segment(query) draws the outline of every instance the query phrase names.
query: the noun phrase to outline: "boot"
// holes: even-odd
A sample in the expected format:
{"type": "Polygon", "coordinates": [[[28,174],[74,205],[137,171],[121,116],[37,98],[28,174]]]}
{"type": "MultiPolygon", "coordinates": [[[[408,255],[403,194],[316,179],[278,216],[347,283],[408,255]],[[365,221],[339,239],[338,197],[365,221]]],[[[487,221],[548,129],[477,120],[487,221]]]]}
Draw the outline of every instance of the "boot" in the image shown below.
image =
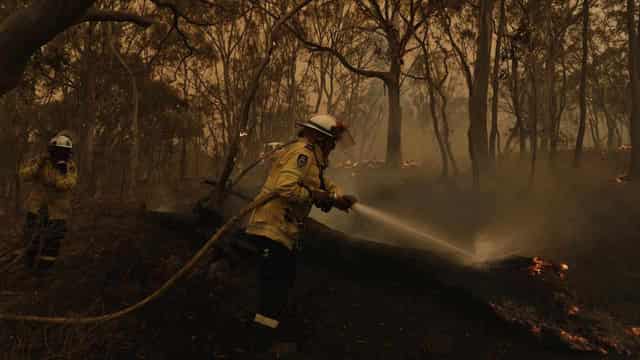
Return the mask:
{"type": "Polygon", "coordinates": [[[42,275],[44,275],[52,269],[58,258],[60,249],[61,243],[65,236],[66,232],[66,220],[50,220],[44,235],[43,233],[41,248],[38,255],[37,254],[36,263],[37,271],[42,275]]]}
{"type": "Polygon", "coordinates": [[[297,354],[297,343],[283,339],[278,328],[275,329],[255,323],[252,324],[253,330],[253,341],[253,351],[256,355],[258,359],[289,359],[292,355],[297,354]]]}

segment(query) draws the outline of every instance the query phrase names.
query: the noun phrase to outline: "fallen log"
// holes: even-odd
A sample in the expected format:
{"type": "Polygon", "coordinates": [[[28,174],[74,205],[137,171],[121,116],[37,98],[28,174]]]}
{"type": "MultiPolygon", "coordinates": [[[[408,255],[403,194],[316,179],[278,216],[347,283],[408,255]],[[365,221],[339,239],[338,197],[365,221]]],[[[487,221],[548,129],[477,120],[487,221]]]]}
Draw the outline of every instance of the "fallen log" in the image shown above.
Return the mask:
{"type": "Polygon", "coordinates": [[[640,338],[634,328],[626,327],[608,314],[588,309],[568,287],[567,279],[569,270],[567,265],[554,263],[537,257],[513,257],[490,263],[467,265],[454,262],[436,253],[424,250],[398,247],[351,237],[310,219],[306,224],[305,247],[310,256],[324,258],[327,264],[335,265],[339,261],[370,268],[384,266],[401,268],[407,275],[419,279],[421,275],[433,279],[447,288],[484,305],[500,319],[521,329],[538,338],[545,344],[562,346],[577,351],[630,356],[640,351],[640,338]]]}
{"type": "MultiPolygon", "coordinates": [[[[500,319],[538,338],[545,344],[561,346],[575,351],[605,354],[613,353],[628,356],[640,353],[640,338],[638,329],[626,327],[608,314],[587,309],[569,288],[567,282],[568,266],[535,257],[512,257],[495,262],[471,265],[458,263],[432,251],[395,246],[356,238],[330,228],[310,218],[305,224],[303,257],[312,261],[319,261],[328,266],[345,266],[352,269],[357,267],[364,271],[384,267],[394,268],[405,276],[419,279],[430,278],[451,291],[483,305],[500,319]]],[[[203,236],[212,231],[220,217],[197,207],[193,214],[149,213],[146,219],[182,230],[195,237],[203,236]],[[204,213],[208,220],[200,219],[204,213]]]]}

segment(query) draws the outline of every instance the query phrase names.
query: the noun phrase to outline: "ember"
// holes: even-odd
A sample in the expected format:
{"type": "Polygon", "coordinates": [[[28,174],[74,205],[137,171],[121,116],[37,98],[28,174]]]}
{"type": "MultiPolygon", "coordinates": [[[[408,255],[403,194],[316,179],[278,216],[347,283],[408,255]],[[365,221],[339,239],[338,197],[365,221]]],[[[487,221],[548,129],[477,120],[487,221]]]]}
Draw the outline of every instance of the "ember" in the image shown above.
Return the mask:
{"type": "Polygon", "coordinates": [[[539,257],[535,257],[531,259],[533,264],[528,267],[529,273],[531,276],[535,276],[542,275],[544,271],[544,269],[552,266],[551,264],[543,260],[543,259],[539,257]]]}
{"type": "Polygon", "coordinates": [[[577,306],[573,305],[569,307],[567,313],[569,314],[567,315],[573,316],[577,315],[580,311],[580,308],[577,306]]]}
{"type": "Polygon", "coordinates": [[[635,336],[640,337],[640,327],[632,327],[628,329],[628,331],[631,335],[635,336]]]}

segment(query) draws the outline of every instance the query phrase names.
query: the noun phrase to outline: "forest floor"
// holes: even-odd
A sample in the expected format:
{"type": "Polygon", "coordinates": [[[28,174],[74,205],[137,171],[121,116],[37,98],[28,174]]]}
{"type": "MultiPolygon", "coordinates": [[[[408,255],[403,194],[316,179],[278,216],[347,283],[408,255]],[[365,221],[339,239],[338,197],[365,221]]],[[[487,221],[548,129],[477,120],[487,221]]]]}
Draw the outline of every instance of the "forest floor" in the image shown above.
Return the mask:
{"type": "MultiPolygon", "coordinates": [[[[347,187],[358,192],[363,201],[416,220],[425,219],[460,242],[501,235],[528,255],[543,255],[569,263],[571,285],[587,305],[609,312],[629,326],[640,326],[640,270],[638,238],[640,234],[640,185],[616,183],[619,164],[593,156],[579,173],[568,168],[556,169],[551,176],[541,164],[535,188],[526,191],[526,166],[516,164],[500,168],[500,177],[482,194],[473,194],[463,186],[454,189],[413,173],[401,176],[370,172],[366,174],[334,173],[337,180],[355,179],[347,187]]],[[[284,331],[298,340],[301,359],[592,359],[599,356],[571,352],[542,344],[529,334],[502,323],[484,307],[430,279],[380,264],[353,264],[319,258],[303,253],[299,260],[299,271],[284,331]]],[[[76,204],[70,233],[63,246],[62,259],[50,276],[39,281],[20,269],[0,275],[0,313],[74,316],[105,313],[130,305],[157,288],[189,258],[202,243],[173,229],[146,221],[134,205],[106,199],[76,204]]],[[[255,287],[250,275],[244,274],[223,287],[208,280],[204,271],[194,275],[139,312],[110,323],[78,327],[5,322],[0,327],[0,359],[252,359],[246,324],[254,307],[255,287]]],[[[18,248],[21,219],[3,214],[0,223],[6,231],[0,233],[0,248],[18,248]]],[[[342,230],[369,236],[382,233],[374,225],[357,222],[336,224],[342,230]]],[[[186,203],[199,196],[196,192],[182,197],[186,203]]]]}

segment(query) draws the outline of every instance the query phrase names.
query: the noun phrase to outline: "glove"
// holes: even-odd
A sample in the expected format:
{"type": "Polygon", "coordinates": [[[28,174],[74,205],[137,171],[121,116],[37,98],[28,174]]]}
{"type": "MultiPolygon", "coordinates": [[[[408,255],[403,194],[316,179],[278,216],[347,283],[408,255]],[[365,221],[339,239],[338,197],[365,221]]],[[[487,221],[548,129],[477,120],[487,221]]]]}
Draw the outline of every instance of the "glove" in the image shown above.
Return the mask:
{"type": "Polygon", "coordinates": [[[345,195],[337,198],[334,202],[334,206],[340,210],[348,212],[357,201],[358,201],[356,197],[351,195],[345,195]]]}
{"type": "Polygon", "coordinates": [[[335,196],[331,193],[327,191],[311,190],[311,195],[314,205],[321,209],[322,211],[326,212],[330,211],[334,204],[335,196]]]}

